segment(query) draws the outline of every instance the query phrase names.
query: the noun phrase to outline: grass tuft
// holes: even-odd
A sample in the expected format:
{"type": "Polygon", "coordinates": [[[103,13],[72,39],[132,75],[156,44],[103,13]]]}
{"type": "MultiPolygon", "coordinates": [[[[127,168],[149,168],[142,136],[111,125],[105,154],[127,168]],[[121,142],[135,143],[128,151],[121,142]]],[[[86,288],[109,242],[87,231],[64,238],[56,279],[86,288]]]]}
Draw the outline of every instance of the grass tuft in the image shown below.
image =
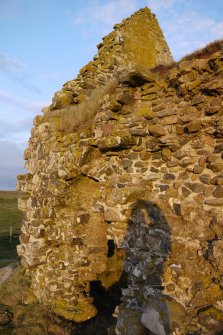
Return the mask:
{"type": "Polygon", "coordinates": [[[173,62],[169,65],[163,65],[161,64],[156,66],[151,69],[151,72],[156,74],[160,76],[166,76],[172,68],[177,67],[177,65],[183,61],[188,61],[198,59],[206,59],[210,57],[213,54],[217,52],[222,51],[223,53],[223,40],[217,40],[209,44],[203,48],[197,50],[192,53],[187,55],[182,58],[177,62],[173,62]]]}
{"type": "Polygon", "coordinates": [[[186,60],[202,59],[206,59],[210,57],[213,54],[219,51],[223,51],[223,40],[217,40],[210,43],[203,48],[197,50],[192,53],[185,56],[180,60],[180,62],[186,60]]]}
{"type": "Polygon", "coordinates": [[[115,88],[118,84],[117,79],[112,79],[103,86],[98,87],[92,91],[92,94],[83,102],[79,104],[75,105],[71,104],[65,109],[61,110],[57,110],[51,111],[45,114],[46,118],[50,119],[52,117],[60,117],[61,121],[61,130],[64,134],[68,134],[76,131],[80,131],[85,130],[90,128],[94,120],[94,117],[97,113],[99,109],[101,99],[105,94],[112,93],[115,88]]]}

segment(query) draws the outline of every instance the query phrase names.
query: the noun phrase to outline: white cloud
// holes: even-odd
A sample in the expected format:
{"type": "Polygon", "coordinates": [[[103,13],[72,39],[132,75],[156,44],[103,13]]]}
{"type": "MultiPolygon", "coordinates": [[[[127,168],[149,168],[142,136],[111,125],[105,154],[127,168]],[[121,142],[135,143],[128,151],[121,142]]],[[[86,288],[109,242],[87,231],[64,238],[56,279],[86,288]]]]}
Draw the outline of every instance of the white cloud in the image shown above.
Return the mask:
{"type": "Polygon", "coordinates": [[[22,109],[35,113],[40,112],[43,107],[48,105],[50,103],[46,102],[32,102],[19,98],[13,96],[3,91],[0,91],[0,101],[2,101],[15,106],[22,109]]]}
{"type": "Polygon", "coordinates": [[[151,10],[156,12],[160,10],[165,9],[174,5],[177,1],[178,0],[148,0],[148,6],[151,10]]]}
{"type": "Polygon", "coordinates": [[[138,9],[137,0],[113,0],[111,1],[107,1],[104,3],[100,3],[97,1],[91,1],[89,8],[85,11],[78,14],[74,17],[74,24],[79,25],[91,24],[91,32],[99,26],[99,31],[104,30],[103,33],[108,31],[112,29],[112,26],[116,23],[118,23],[138,9]]]}
{"type": "Polygon", "coordinates": [[[208,43],[214,41],[214,40],[223,38],[223,22],[217,22],[212,18],[203,15],[195,11],[190,11],[186,12],[181,16],[177,11],[171,11],[172,16],[171,21],[167,18],[163,21],[162,26],[170,48],[175,58],[178,59],[187,54],[192,52],[197,49],[204,46],[208,43]]]}
{"type": "Polygon", "coordinates": [[[7,140],[0,140],[1,159],[0,162],[0,189],[12,190],[15,189],[16,183],[16,175],[21,173],[25,173],[23,157],[23,153],[25,148],[25,144],[20,144],[7,140]]]}
{"type": "Polygon", "coordinates": [[[9,119],[10,120],[5,120],[3,116],[0,120],[0,140],[17,139],[16,141],[17,143],[18,138],[27,138],[28,133],[29,134],[33,124],[33,118],[25,118],[21,120],[15,122],[15,120],[9,119]]]}
{"type": "Polygon", "coordinates": [[[222,39],[223,37],[223,20],[222,22],[216,23],[212,25],[211,29],[211,33],[215,38],[216,39],[222,39]]]}
{"type": "Polygon", "coordinates": [[[34,85],[30,83],[30,78],[34,76],[24,72],[26,65],[18,60],[12,59],[4,54],[0,52],[0,71],[1,71],[9,77],[12,81],[17,83],[23,87],[28,89],[37,93],[41,93],[40,89],[34,85]]]}
{"type": "MultiPolygon", "coordinates": [[[[156,13],[160,24],[175,59],[177,60],[187,54],[201,47],[214,40],[223,38],[223,21],[217,21],[207,13],[206,15],[194,10],[194,2],[191,0],[167,0],[148,0],[146,1],[140,1],[141,6],[148,6],[152,11],[156,13]]],[[[121,22],[123,18],[127,17],[139,8],[139,1],[135,0],[107,0],[103,1],[97,0],[90,0],[89,5],[85,11],[75,14],[74,23],[80,27],[77,28],[82,28],[82,32],[87,35],[98,34],[100,31],[100,35],[109,33],[115,23],[121,22]]]]}
{"type": "Polygon", "coordinates": [[[12,59],[11,59],[5,55],[1,53],[0,54],[0,69],[5,72],[8,73],[9,73],[20,70],[25,68],[25,64],[22,63],[16,60],[12,59]]]}

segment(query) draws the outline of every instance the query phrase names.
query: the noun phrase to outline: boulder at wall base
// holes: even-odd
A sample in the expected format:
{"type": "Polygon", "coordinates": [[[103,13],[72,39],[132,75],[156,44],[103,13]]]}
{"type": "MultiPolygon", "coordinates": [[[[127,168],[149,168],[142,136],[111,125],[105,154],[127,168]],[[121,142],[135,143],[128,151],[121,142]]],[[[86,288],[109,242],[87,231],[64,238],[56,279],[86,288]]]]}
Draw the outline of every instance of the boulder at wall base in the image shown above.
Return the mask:
{"type": "Polygon", "coordinates": [[[159,335],[166,335],[166,333],[163,325],[160,319],[160,315],[158,311],[152,308],[148,308],[150,309],[145,310],[142,315],[141,318],[141,322],[145,328],[146,328],[153,332],[154,334],[159,335]]]}

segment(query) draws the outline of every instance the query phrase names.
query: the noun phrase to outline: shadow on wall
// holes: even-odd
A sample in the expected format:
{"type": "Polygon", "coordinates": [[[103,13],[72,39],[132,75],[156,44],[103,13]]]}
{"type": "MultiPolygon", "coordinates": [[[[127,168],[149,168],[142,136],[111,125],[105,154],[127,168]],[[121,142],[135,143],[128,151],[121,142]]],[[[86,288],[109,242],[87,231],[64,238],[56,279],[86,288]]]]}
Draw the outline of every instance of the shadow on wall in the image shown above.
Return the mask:
{"type": "Polygon", "coordinates": [[[106,290],[102,285],[100,281],[94,281],[90,282],[90,287],[91,295],[94,299],[94,304],[96,307],[98,312],[95,317],[87,321],[77,324],[79,323],[74,324],[72,335],[115,335],[115,328],[117,319],[113,316],[116,306],[121,304],[121,289],[126,287],[126,276],[124,271],[119,281],[106,290]],[[108,328],[110,328],[109,334],[108,332],[108,328]]]}
{"type": "Polygon", "coordinates": [[[120,307],[119,316],[117,322],[116,333],[119,335],[146,335],[151,334],[162,335],[166,335],[170,333],[170,326],[168,309],[165,300],[162,284],[163,266],[170,253],[170,233],[168,224],[162,211],[157,205],[149,201],[139,200],[133,205],[127,233],[123,243],[123,247],[126,251],[126,258],[124,264],[124,269],[128,278],[128,288],[122,291],[122,304],[120,307]]]}
{"type": "Polygon", "coordinates": [[[166,335],[170,333],[170,329],[168,309],[165,303],[165,297],[162,292],[163,288],[162,285],[163,265],[170,252],[170,236],[168,224],[163,213],[159,207],[150,201],[139,200],[133,205],[129,221],[128,230],[123,242],[123,247],[126,251],[126,258],[124,262],[124,271],[119,281],[107,290],[101,285],[100,281],[91,282],[91,295],[94,299],[94,304],[97,308],[98,312],[97,316],[90,320],[80,324],[76,324],[72,333],[74,335],[89,335],[93,334],[102,335],[166,335]],[[119,305],[119,315],[118,319],[113,317],[116,306],[119,305]]]}

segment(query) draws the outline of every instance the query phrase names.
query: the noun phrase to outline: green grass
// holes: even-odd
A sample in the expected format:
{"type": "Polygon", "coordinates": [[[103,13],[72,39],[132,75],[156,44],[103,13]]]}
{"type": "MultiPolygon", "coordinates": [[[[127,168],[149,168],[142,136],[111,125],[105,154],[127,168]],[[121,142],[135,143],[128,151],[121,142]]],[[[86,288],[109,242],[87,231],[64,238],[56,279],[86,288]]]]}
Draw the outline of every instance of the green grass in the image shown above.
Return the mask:
{"type": "Polygon", "coordinates": [[[0,191],[0,268],[16,262],[18,259],[16,251],[16,245],[20,243],[18,237],[20,233],[20,229],[22,220],[22,213],[18,210],[17,205],[17,201],[19,193],[12,191],[0,191]],[[12,230],[12,237],[10,240],[10,227],[12,230]]]}

